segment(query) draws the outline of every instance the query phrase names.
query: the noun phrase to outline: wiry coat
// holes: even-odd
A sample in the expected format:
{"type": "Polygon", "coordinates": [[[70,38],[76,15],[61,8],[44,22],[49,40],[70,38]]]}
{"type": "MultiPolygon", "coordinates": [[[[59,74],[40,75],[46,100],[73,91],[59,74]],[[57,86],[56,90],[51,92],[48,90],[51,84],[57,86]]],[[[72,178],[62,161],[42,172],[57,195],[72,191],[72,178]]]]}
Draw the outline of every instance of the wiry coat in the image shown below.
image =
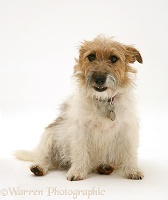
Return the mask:
{"type": "Polygon", "coordinates": [[[109,38],[102,37],[98,37],[91,41],[86,41],[81,45],[79,58],[74,68],[74,77],[77,83],[77,87],[74,94],[65,101],[60,109],[60,115],[55,121],[46,128],[44,133],[38,146],[33,152],[19,151],[15,152],[16,157],[26,160],[30,160],[35,162],[31,167],[31,171],[36,175],[45,175],[51,167],[60,168],[68,168],[67,180],[80,180],[86,178],[87,174],[92,171],[96,171],[99,165],[104,164],[112,167],[115,169],[121,168],[126,178],[135,179],[142,179],[143,175],[137,166],[138,130],[139,130],[135,104],[135,100],[133,92],[135,70],[128,64],[137,61],[142,63],[142,59],[140,54],[134,47],[121,44],[109,38]],[[114,119],[110,117],[111,110],[115,114],[114,119]]]}

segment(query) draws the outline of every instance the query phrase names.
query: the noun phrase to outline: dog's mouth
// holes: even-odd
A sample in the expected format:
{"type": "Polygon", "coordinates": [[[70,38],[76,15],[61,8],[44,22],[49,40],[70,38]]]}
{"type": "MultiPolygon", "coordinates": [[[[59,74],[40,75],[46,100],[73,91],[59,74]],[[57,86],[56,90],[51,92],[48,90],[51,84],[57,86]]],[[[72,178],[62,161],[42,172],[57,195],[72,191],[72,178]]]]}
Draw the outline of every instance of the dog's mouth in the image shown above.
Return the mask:
{"type": "Polygon", "coordinates": [[[107,87],[99,86],[94,86],[94,89],[99,92],[103,92],[103,91],[107,90],[107,87]]]}

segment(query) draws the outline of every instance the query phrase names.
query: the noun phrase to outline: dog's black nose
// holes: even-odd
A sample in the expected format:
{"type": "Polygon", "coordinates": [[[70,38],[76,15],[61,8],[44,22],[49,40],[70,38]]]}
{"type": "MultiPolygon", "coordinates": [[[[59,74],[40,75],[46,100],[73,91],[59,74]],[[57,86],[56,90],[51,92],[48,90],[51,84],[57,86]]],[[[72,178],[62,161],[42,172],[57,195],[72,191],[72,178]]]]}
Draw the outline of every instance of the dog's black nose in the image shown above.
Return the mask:
{"type": "Polygon", "coordinates": [[[106,75],[99,74],[95,74],[94,76],[93,74],[93,79],[96,84],[100,86],[104,85],[104,84],[106,81],[106,75]]]}

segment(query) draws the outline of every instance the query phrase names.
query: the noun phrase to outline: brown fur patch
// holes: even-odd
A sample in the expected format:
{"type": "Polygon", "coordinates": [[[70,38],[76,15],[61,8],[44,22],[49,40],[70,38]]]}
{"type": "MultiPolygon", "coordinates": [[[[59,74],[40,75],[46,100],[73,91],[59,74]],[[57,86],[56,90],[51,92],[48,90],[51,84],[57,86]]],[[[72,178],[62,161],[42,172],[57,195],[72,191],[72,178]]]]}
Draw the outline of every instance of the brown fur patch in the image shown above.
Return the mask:
{"type": "Polygon", "coordinates": [[[86,86],[86,84],[87,76],[90,71],[95,72],[105,72],[109,74],[112,74],[117,80],[119,86],[122,87],[126,87],[129,85],[127,84],[132,84],[132,80],[128,74],[129,73],[136,73],[136,70],[132,68],[129,64],[135,62],[136,60],[141,63],[142,63],[142,58],[138,50],[131,46],[125,45],[115,41],[110,38],[106,38],[102,37],[99,36],[92,41],[85,41],[80,48],[80,55],[74,68],[74,73],[77,79],[81,85],[86,86]],[[110,59],[109,59],[111,55],[114,55],[118,57],[118,61],[115,63],[111,63],[110,59]],[[91,63],[88,59],[88,55],[90,54],[94,54],[96,55],[96,59],[92,62],[91,63]],[[77,72],[82,72],[80,73],[75,73],[77,72]]]}
{"type": "Polygon", "coordinates": [[[111,166],[107,164],[102,164],[98,166],[97,171],[99,174],[103,175],[107,175],[111,174],[114,170],[115,169],[111,166]]]}

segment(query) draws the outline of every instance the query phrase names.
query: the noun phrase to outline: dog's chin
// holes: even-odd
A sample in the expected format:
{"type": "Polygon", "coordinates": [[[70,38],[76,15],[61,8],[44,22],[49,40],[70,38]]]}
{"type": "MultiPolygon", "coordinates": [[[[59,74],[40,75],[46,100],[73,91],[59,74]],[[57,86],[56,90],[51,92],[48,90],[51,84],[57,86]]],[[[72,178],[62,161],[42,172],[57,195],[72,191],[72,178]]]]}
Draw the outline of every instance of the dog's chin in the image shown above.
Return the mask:
{"type": "Polygon", "coordinates": [[[101,87],[96,86],[92,87],[89,91],[89,96],[92,96],[94,100],[95,99],[101,101],[108,101],[108,99],[112,97],[115,92],[110,88],[108,87],[101,87]]]}

